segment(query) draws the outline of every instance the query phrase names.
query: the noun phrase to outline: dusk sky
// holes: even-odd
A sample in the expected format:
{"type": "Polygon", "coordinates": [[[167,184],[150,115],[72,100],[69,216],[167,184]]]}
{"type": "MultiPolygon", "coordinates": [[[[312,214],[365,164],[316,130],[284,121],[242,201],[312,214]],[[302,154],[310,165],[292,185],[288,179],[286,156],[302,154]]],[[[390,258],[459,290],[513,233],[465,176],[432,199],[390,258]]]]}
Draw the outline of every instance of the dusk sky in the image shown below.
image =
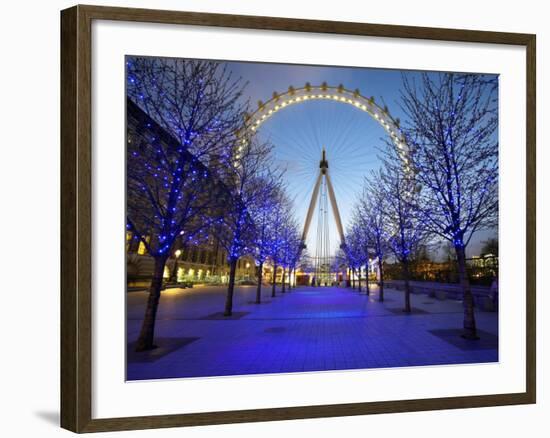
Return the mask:
{"type": "MultiPolygon", "coordinates": [[[[378,149],[384,146],[385,130],[367,114],[351,106],[332,101],[318,100],[289,106],[264,122],[259,130],[260,137],[275,144],[274,157],[277,164],[287,169],[285,176],[289,194],[294,201],[296,218],[303,224],[319,168],[322,147],[326,148],[330,172],[344,228],[348,225],[352,212],[352,207],[361,192],[363,178],[373,170],[379,168],[378,149]]],[[[353,90],[358,88],[363,96],[374,96],[379,105],[387,105],[392,116],[405,120],[399,104],[402,73],[411,78],[420,76],[417,72],[361,68],[304,66],[294,65],[240,62],[227,62],[231,71],[248,83],[246,94],[255,110],[258,100],[266,101],[270,99],[274,91],[285,92],[291,84],[296,88],[303,87],[306,82],[316,86],[325,81],[331,86],[343,84],[345,88],[353,90]]],[[[496,231],[486,231],[474,236],[467,251],[469,255],[478,255],[483,240],[496,235],[496,231]]],[[[315,255],[315,241],[317,229],[317,213],[312,221],[307,243],[310,255],[315,255]]],[[[334,254],[340,242],[331,210],[329,234],[331,247],[334,254]]]]}

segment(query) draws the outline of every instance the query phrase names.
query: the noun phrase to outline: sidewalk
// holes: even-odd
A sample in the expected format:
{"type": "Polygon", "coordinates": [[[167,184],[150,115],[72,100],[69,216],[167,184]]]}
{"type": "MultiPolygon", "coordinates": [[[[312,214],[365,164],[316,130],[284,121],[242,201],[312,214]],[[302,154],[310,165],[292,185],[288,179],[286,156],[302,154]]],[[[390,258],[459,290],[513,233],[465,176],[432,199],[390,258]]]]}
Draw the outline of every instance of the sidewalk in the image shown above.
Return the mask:
{"type": "Polygon", "coordinates": [[[323,288],[301,287],[283,295],[278,288],[277,297],[271,299],[271,288],[264,288],[262,294],[263,304],[253,304],[256,290],[255,286],[236,287],[234,302],[234,314],[230,319],[221,315],[225,297],[225,287],[198,287],[191,289],[170,289],[163,292],[160,303],[156,328],[158,349],[138,354],[133,351],[133,344],[138,336],[146,300],[146,292],[135,292],[127,295],[128,313],[128,380],[314,371],[349,369],[489,362],[498,361],[498,313],[476,311],[481,340],[468,342],[460,337],[463,315],[461,302],[453,300],[438,301],[425,295],[411,295],[413,311],[411,315],[403,314],[403,292],[385,289],[385,303],[379,303],[376,289],[369,297],[351,289],[333,287],[323,288]]]}

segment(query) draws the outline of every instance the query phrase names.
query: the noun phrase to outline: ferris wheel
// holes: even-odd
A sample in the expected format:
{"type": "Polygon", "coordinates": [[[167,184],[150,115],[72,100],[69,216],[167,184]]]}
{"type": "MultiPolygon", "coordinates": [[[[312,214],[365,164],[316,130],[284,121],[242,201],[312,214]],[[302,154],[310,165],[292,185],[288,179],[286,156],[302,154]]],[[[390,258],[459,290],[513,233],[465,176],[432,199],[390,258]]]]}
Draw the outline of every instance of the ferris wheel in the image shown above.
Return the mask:
{"type": "Polygon", "coordinates": [[[320,85],[307,84],[299,89],[291,86],[285,92],[274,92],[268,100],[259,102],[255,111],[245,116],[245,132],[264,134],[278,146],[287,143],[287,148],[294,155],[286,161],[301,162],[307,172],[292,167],[303,188],[303,181],[307,176],[309,189],[296,194],[298,209],[303,216],[302,246],[306,248],[313,218],[317,213],[317,233],[309,238],[314,250],[313,264],[317,281],[323,283],[330,281],[334,250],[345,246],[344,226],[338,205],[339,194],[350,192],[349,184],[358,184],[349,175],[356,171],[362,180],[366,166],[373,161],[373,148],[368,149],[366,143],[374,143],[381,134],[389,138],[398,150],[406,169],[409,162],[409,149],[401,132],[399,119],[392,116],[385,105],[379,105],[374,98],[362,95],[358,89],[350,90],[341,85],[331,86],[324,82],[320,85]],[[374,134],[363,135],[359,138],[353,138],[356,126],[365,124],[365,114],[384,131],[375,130],[374,134]],[[335,229],[339,243],[331,239],[331,227],[335,229]],[[335,105],[348,107],[343,111],[334,111],[335,105]],[[330,223],[329,205],[334,222],[330,223]],[[289,132],[288,125],[293,125],[294,132],[289,132]],[[329,156],[331,161],[331,173],[329,173],[329,156]]]}

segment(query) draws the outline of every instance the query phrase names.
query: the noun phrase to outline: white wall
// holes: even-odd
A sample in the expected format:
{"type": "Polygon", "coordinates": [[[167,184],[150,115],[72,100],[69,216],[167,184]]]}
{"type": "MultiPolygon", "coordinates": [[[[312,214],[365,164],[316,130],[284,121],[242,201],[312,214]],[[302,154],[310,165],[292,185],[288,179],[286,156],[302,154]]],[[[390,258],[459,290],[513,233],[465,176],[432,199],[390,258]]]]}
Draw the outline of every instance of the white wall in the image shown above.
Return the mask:
{"type": "MultiPolygon", "coordinates": [[[[2,135],[0,152],[2,204],[0,216],[3,231],[2,282],[0,288],[2,333],[0,398],[3,408],[0,430],[6,436],[33,436],[48,437],[70,434],[58,428],[59,251],[59,10],[71,6],[71,1],[50,1],[4,2],[0,29],[3,53],[0,71],[0,103],[2,135]],[[34,253],[38,263],[31,263],[34,253]]],[[[280,0],[269,3],[251,0],[123,1],[112,0],[106,3],[91,1],[87,3],[186,10],[430,26],[538,33],[538,130],[539,194],[538,198],[539,274],[543,269],[543,243],[549,244],[548,233],[541,225],[550,219],[542,201],[544,160],[549,164],[542,150],[548,128],[542,124],[550,95],[545,81],[550,75],[547,59],[550,30],[547,25],[548,11],[543,10],[545,2],[530,0],[519,2],[464,0],[457,2],[395,0],[390,2],[363,2],[355,0],[321,1],[280,0]]],[[[542,370],[549,365],[548,349],[542,350],[543,339],[548,336],[548,323],[543,320],[543,309],[547,312],[547,300],[542,293],[549,282],[540,276],[538,285],[539,331],[539,404],[535,406],[505,407],[452,411],[431,412],[194,428],[183,431],[187,437],[242,436],[280,437],[286,435],[351,436],[463,437],[465,433],[474,436],[544,436],[541,428],[549,423],[543,412],[550,407],[548,396],[549,385],[542,370]]],[[[182,430],[167,430],[106,434],[114,436],[180,436],[182,430]]]]}

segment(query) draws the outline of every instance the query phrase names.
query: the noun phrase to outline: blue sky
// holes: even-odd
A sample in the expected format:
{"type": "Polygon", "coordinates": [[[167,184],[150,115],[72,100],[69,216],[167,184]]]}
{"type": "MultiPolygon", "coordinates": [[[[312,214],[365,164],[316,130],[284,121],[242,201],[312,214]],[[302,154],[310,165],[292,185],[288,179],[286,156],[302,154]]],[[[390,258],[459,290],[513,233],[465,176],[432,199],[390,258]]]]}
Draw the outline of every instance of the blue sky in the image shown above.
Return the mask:
{"type": "MultiPolygon", "coordinates": [[[[385,131],[367,114],[351,106],[331,101],[317,100],[291,106],[267,120],[259,130],[260,136],[274,143],[274,158],[279,165],[287,169],[285,176],[290,196],[294,199],[296,217],[300,222],[304,220],[318,170],[322,147],[326,148],[330,172],[344,228],[351,217],[353,204],[361,192],[363,178],[372,170],[379,168],[378,149],[384,146],[385,131]]],[[[402,74],[411,78],[419,76],[418,72],[408,71],[342,67],[303,66],[297,65],[238,62],[228,62],[229,69],[248,83],[245,94],[255,109],[258,100],[268,101],[274,91],[283,92],[291,85],[297,88],[309,82],[313,85],[318,85],[325,81],[332,86],[342,84],[348,89],[359,89],[364,96],[374,96],[378,104],[386,104],[394,117],[406,119],[399,105],[402,74]]],[[[496,233],[489,231],[480,233],[472,239],[467,254],[474,255],[479,253],[481,242],[496,233]]],[[[312,221],[307,244],[310,254],[314,254],[317,219],[316,213],[312,221]]],[[[339,242],[335,224],[331,217],[329,230],[331,247],[335,252],[339,242]]]]}

